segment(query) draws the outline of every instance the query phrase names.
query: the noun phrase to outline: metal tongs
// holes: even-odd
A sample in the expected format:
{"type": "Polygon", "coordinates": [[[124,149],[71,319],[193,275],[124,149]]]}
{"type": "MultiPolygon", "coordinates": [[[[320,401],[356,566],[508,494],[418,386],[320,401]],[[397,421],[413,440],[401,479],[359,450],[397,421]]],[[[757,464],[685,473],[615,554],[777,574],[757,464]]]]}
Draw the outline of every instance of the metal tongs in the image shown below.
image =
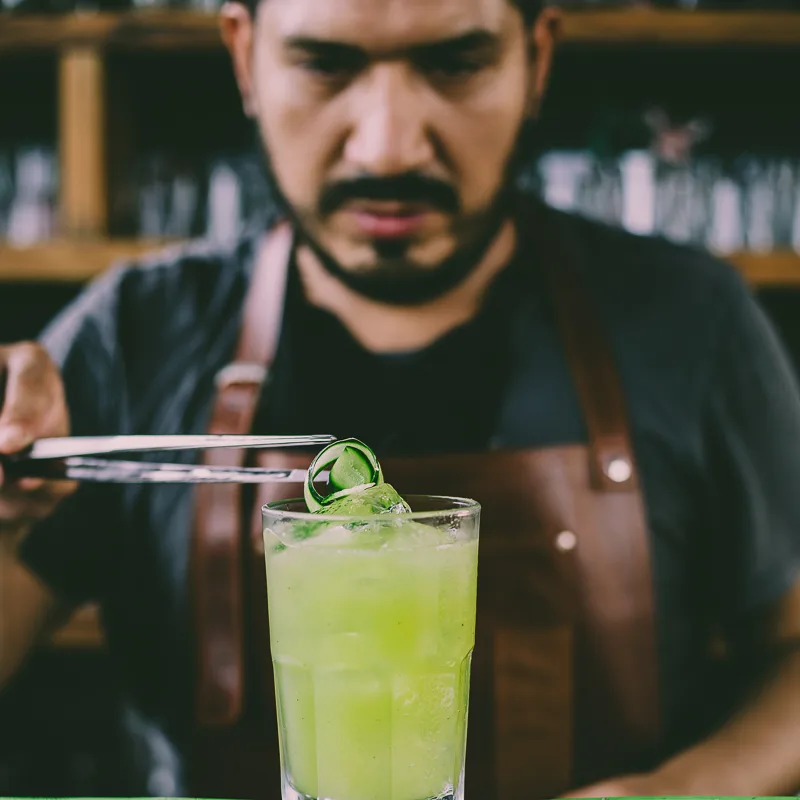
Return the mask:
{"type": "Polygon", "coordinates": [[[250,467],[232,467],[120,460],[95,456],[154,451],[175,451],[226,448],[256,449],[322,446],[336,441],[336,437],[328,435],[289,436],[219,435],[147,435],[141,436],[75,437],[52,438],[38,440],[24,452],[13,456],[0,456],[0,466],[7,479],[38,478],[108,483],[303,483],[307,471],[299,469],[270,469],[250,467]]]}

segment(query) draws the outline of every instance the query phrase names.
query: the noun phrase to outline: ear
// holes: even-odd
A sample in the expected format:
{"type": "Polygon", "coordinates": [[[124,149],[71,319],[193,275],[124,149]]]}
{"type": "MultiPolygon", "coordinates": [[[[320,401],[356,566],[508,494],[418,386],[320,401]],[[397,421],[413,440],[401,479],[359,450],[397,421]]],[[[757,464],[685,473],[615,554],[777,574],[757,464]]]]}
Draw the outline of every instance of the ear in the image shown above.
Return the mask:
{"type": "Polygon", "coordinates": [[[555,50],[561,35],[563,24],[563,15],[559,8],[547,7],[542,10],[529,33],[530,71],[528,106],[528,115],[535,118],[539,113],[540,107],[548,86],[555,50]]]}
{"type": "Polygon", "coordinates": [[[254,30],[254,22],[249,10],[243,3],[234,1],[225,2],[220,11],[219,20],[221,37],[231,57],[233,68],[242,99],[245,114],[249,117],[253,117],[255,113],[253,98],[252,63],[252,53],[254,30]]]}

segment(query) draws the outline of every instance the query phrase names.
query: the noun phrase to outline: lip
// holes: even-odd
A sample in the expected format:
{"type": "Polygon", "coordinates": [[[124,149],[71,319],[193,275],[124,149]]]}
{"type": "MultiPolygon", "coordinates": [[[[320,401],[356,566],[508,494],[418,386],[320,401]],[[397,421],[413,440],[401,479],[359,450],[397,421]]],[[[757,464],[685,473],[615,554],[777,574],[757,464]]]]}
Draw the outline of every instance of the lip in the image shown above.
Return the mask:
{"type": "Polygon", "coordinates": [[[422,205],[408,204],[393,201],[372,201],[352,205],[345,211],[362,234],[374,238],[384,238],[388,239],[408,237],[418,231],[426,222],[431,213],[431,208],[422,205]]]}

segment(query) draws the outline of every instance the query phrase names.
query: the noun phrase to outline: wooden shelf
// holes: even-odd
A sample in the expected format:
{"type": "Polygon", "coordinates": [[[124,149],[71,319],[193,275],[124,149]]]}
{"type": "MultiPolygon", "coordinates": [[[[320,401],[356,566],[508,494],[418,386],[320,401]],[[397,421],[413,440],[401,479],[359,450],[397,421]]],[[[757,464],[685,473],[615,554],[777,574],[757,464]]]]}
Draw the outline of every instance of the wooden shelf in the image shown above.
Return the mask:
{"type": "MultiPolygon", "coordinates": [[[[137,257],[168,245],[171,242],[154,240],[101,240],[57,241],[22,248],[0,245],[0,283],[19,282],[56,282],[81,283],[96,277],[118,261],[137,257]]],[[[779,251],[765,254],[745,252],[722,257],[739,269],[750,283],[756,286],[800,286],[800,254],[792,251],[779,251]]]]}
{"type": "Polygon", "coordinates": [[[199,50],[220,49],[222,45],[216,15],[187,11],[137,11],[120,13],[87,12],[58,15],[36,15],[0,18],[0,52],[7,51],[57,50],[65,48],[89,46],[127,50],[199,50]]]}
{"type": "Polygon", "coordinates": [[[670,45],[677,46],[694,45],[717,46],[758,45],[800,45],[800,13],[794,12],[748,11],[744,12],[699,12],[675,10],[655,10],[644,8],[632,8],[625,10],[596,10],[567,13],[564,18],[563,41],[567,43],[594,45],[624,44],[637,45],[670,45]]]}
{"type": "MultiPolygon", "coordinates": [[[[800,45],[800,13],[783,11],[703,12],[631,8],[601,10],[569,11],[564,14],[563,41],[567,44],[600,45],[694,45],[717,46],[754,45],[800,45]]],[[[216,15],[202,12],[153,10],[116,13],[78,13],[48,16],[36,15],[0,18],[0,52],[48,50],[85,46],[126,50],[220,50],[221,44],[216,15]]]]}
{"type": "Polygon", "coordinates": [[[800,254],[792,251],[777,251],[772,253],[764,254],[748,252],[736,254],[725,259],[731,263],[739,269],[751,285],[761,288],[773,286],[794,287],[800,287],[800,254]]]}

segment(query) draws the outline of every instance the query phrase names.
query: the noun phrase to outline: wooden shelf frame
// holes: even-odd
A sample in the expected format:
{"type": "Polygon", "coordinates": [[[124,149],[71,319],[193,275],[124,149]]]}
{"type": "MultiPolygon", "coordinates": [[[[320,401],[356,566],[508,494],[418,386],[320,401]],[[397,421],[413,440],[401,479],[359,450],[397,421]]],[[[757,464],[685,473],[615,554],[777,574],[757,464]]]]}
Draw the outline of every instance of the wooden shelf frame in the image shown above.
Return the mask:
{"type": "MultiPolygon", "coordinates": [[[[705,12],[632,7],[619,9],[564,11],[562,42],[568,45],[628,45],[723,46],[762,45],[800,46],[800,12],[782,11],[733,11],[705,12]]],[[[216,14],[190,11],[140,10],[120,13],[88,12],[59,15],[36,15],[0,18],[0,52],[58,51],[65,48],[82,47],[125,50],[220,50],[222,46],[216,14]]]]}
{"type": "Polygon", "coordinates": [[[567,44],[593,45],[684,46],[728,47],[758,45],[800,46],[800,13],[781,11],[732,11],[704,12],[663,9],[657,10],[639,7],[622,10],[596,10],[569,12],[564,15],[563,42],[567,44]]]}
{"type": "Polygon", "coordinates": [[[14,53],[40,51],[58,51],[65,48],[90,47],[100,50],[110,49],[129,50],[216,50],[222,47],[216,14],[175,10],[142,10],[118,13],[100,12],[79,12],[60,15],[29,15],[0,19],[0,52],[14,53]]]}

